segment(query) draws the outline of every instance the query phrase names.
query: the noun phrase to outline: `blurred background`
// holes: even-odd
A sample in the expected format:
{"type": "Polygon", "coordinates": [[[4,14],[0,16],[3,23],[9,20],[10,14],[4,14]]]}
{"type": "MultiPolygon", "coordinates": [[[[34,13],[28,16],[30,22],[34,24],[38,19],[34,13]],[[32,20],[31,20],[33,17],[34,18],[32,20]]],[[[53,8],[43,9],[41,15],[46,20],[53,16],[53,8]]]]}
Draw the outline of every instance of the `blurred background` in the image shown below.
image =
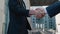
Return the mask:
{"type": "MultiPolygon", "coordinates": [[[[59,14],[54,17],[50,18],[47,13],[45,16],[46,17],[44,17],[40,19],[36,19],[36,18],[33,14],[31,17],[27,17],[28,20],[32,29],[30,32],[28,29],[29,34],[60,34],[60,14],[59,14]]],[[[0,0],[0,34],[8,34],[5,32],[7,32],[9,21],[9,13],[8,4],[8,0],[0,0]]],[[[25,3],[27,7],[25,8],[28,9],[34,9],[40,7],[44,7],[45,8],[54,3],[58,1],[60,1],[60,0],[24,0],[25,3]]]]}

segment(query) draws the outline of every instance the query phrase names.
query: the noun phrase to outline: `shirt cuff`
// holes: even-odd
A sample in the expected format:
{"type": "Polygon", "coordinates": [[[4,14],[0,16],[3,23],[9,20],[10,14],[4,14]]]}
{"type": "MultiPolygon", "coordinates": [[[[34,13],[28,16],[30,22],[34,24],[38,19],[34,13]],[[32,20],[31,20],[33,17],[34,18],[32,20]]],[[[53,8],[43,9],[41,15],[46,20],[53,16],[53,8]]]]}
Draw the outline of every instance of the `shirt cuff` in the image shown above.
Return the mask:
{"type": "Polygon", "coordinates": [[[45,7],[44,10],[47,15],[47,11],[45,7]]]}

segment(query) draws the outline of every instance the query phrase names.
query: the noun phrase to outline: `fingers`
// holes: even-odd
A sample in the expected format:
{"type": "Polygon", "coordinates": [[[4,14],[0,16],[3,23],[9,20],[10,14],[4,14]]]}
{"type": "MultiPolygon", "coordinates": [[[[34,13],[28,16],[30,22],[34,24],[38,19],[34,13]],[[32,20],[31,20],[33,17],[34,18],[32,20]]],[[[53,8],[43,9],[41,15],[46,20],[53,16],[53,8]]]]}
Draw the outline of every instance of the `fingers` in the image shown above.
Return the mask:
{"type": "Polygon", "coordinates": [[[37,8],[34,10],[30,10],[30,14],[37,16],[36,17],[36,18],[40,18],[39,19],[44,17],[45,15],[45,13],[44,8],[37,8]]]}
{"type": "Polygon", "coordinates": [[[31,15],[36,15],[37,11],[35,10],[30,10],[29,13],[31,15]]]}
{"type": "Polygon", "coordinates": [[[43,8],[38,8],[35,10],[39,13],[36,14],[36,18],[43,18],[45,15],[45,13],[43,8]]]}
{"type": "Polygon", "coordinates": [[[36,17],[37,18],[39,19],[44,17],[45,16],[44,12],[43,14],[37,14],[36,17]]]}
{"type": "Polygon", "coordinates": [[[37,8],[35,9],[41,13],[45,13],[44,10],[44,8],[37,8]]]}

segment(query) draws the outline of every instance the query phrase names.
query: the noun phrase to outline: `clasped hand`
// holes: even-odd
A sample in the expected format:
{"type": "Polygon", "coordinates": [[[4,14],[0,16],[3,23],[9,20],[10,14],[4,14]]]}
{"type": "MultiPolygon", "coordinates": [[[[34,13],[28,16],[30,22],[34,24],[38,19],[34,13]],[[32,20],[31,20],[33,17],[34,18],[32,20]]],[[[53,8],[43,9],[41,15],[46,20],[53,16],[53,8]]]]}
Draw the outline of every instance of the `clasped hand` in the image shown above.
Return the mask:
{"type": "Polygon", "coordinates": [[[33,13],[33,15],[37,16],[35,17],[39,19],[45,16],[46,12],[45,14],[44,8],[36,8],[35,10],[31,10],[31,13],[33,13]]]}

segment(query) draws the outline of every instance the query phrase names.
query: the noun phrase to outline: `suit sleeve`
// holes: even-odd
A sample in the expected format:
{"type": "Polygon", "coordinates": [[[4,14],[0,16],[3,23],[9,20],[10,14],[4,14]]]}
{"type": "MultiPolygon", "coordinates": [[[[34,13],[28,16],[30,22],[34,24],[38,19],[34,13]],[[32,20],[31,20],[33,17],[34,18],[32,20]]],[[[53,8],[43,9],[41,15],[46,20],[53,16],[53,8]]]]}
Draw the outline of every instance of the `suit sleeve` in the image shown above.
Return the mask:
{"type": "Polygon", "coordinates": [[[60,1],[58,2],[57,2],[53,4],[46,8],[47,12],[50,17],[52,17],[59,13],[60,13],[60,1]]]}
{"type": "Polygon", "coordinates": [[[9,2],[8,6],[9,4],[9,9],[13,11],[11,12],[15,12],[23,16],[29,16],[29,10],[24,9],[22,6],[17,3],[17,1],[13,1],[9,2]]]}

